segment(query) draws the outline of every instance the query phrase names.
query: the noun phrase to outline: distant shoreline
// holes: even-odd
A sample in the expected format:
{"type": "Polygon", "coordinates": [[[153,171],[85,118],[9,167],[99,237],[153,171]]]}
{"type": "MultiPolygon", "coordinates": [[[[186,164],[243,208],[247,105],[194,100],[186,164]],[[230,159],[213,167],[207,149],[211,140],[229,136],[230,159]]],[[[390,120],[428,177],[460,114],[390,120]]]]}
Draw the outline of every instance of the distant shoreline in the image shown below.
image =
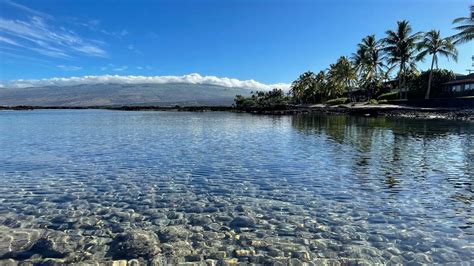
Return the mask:
{"type": "Polygon", "coordinates": [[[204,111],[231,111],[236,109],[230,106],[141,106],[137,105],[109,106],[39,106],[21,105],[19,106],[0,106],[0,110],[37,110],[41,109],[46,110],[78,110],[93,109],[108,110],[131,111],[191,111],[189,112],[197,111],[195,112],[204,111]]]}
{"type": "Polygon", "coordinates": [[[106,110],[129,111],[165,111],[188,112],[205,112],[224,111],[244,113],[268,115],[285,115],[308,114],[348,115],[371,117],[385,117],[427,119],[439,119],[469,121],[474,121],[474,108],[424,108],[395,105],[357,105],[353,106],[346,104],[347,105],[329,106],[320,105],[306,106],[289,106],[274,108],[261,108],[239,109],[229,106],[173,106],[169,107],[157,106],[0,106],[0,110],[37,110],[41,109],[46,110],[78,110],[95,109],[106,110]]]}

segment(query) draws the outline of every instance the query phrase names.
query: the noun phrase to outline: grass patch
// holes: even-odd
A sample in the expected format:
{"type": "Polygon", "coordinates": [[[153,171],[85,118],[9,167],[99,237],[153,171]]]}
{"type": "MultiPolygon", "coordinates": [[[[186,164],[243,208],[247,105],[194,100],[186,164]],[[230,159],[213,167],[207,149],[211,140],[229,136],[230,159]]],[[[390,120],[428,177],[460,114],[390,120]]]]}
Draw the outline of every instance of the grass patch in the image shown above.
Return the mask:
{"type": "Polygon", "coordinates": [[[378,96],[377,99],[377,100],[381,101],[379,100],[395,100],[399,99],[399,93],[397,92],[388,92],[390,93],[385,93],[378,96]]]}
{"type": "Polygon", "coordinates": [[[348,98],[344,97],[342,98],[337,98],[326,101],[326,104],[331,105],[335,105],[344,104],[348,102],[348,98]]]}

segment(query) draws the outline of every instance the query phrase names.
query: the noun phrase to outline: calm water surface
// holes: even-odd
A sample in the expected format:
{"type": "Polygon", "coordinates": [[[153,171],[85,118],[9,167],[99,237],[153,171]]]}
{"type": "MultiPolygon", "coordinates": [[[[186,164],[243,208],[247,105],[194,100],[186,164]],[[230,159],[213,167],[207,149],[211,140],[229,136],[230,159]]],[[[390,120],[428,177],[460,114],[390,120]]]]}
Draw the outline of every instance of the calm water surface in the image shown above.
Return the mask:
{"type": "Polygon", "coordinates": [[[376,262],[409,263],[442,263],[474,260],[473,180],[474,176],[474,123],[332,116],[259,116],[232,113],[130,112],[91,110],[0,111],[0,258],[20,260],[38,260],[49,258],[67,262],[94,261],[140,257],[150,260],[172,263],[205,260],[230,264],[234,257],[241,262],[270,263],[274,262],[293,263],[308,261],[340,263],[376,262]],[[148,241],[158,248],[126,249],[116,243],[125,234],[145,234],[146,238],[132,237],[121,241],[148,241]]]}

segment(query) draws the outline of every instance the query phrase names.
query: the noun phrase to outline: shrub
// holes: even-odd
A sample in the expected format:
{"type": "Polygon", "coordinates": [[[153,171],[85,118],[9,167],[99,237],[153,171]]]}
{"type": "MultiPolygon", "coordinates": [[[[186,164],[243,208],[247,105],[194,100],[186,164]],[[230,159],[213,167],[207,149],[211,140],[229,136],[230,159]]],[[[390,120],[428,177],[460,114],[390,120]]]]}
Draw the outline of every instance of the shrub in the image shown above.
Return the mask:
{"type": "Polygon", "coordinates": [[[331,105],[335,105],[344,104],[348,102],[348,98],[344,97],[342,98],[338,98],[332,99],[327,101],[326,104],[331,105]]]}
{"type": "Polygon", "coordinates": [[[377,100],[385,100],[389,101],[390,100],[394,100],[399,99],[399,93],[397,92],[390,92],[382,94],[377,97],[377,100]]]}
{"type": "Polygon", "coordinates": [[[375,99],[371,99],[368,103],[368,105],[377,105],[379,102],[375,99]]]}

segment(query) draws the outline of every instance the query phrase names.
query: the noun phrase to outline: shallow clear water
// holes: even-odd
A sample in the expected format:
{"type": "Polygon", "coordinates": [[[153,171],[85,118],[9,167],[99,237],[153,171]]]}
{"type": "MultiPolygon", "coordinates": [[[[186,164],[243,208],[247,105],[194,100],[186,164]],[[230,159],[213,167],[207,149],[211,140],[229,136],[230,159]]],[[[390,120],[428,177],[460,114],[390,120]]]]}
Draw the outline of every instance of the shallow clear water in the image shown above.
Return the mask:
{"type": "Polygon", "coordinates": [[[324,261],[344,263],[350,262],[440,263],[474,260],[473,180],[474,176],[474,124],[466,122],[410,120],[400,119],[302,115],[292,116],[262,116],[221,112],[199,113],[175,112],[129,112],[93,110],[0,111],[0,244],[0,257],[21,260],[55,257],[67,262],[78,261],[101,261],[121,258],[113,249],[113,242],[117,235],[133,230],[158,235],[160,250],[150,255],[149,260],[161,259],[176,262],[212,259],[229,262],[234,257],[243,262],[267,263],[272,262],[324,261]],[[48,252],[34,244],[36,239],[47,238],[54,244],[48,252]],[[245,216],[255,223],[237,226],[232,221],[236,216],[245,216]],[[167,231],[175,227],[175,235],[167,231]]]}

